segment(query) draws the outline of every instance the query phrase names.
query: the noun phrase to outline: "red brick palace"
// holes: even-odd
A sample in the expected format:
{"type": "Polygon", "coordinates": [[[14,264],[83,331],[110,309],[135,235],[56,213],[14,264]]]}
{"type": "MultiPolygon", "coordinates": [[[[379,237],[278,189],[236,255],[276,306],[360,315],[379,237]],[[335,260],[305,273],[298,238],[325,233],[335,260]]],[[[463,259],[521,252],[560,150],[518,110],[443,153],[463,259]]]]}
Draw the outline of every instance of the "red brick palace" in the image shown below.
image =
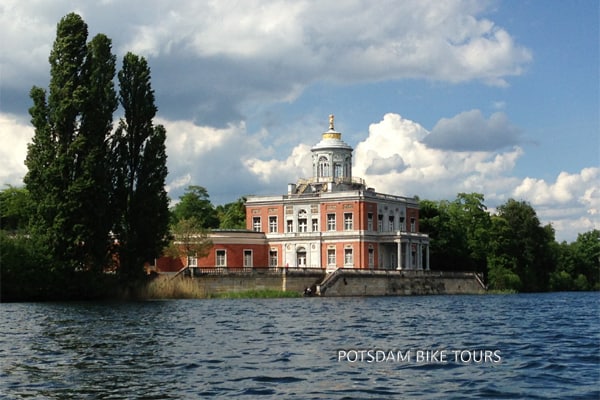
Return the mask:
{"type": "MultiPolygon", "coordinates": [[[[288,185],[287,194],[268,196],[248,196],[246,204],[246,231],[214,231],[211,236],[214,245],[207,257],[190,260],[190,268],[255,268],[272,267],[334,269],[341,268],[382,269],[429,269],[429,237],[419,232],[419,205],[415,198],[379,193],[368,187],[363,180],[352,175],[352,162],[353,148],[341,140],[341,133],[334,130],[334,117],[330,115],[329,130],[323,133],[320,142],[311,148],[313,176],[288,185]]],[[[161,264],[167,260],[160,259],[156,266],[161,271],[161,264]]]]}

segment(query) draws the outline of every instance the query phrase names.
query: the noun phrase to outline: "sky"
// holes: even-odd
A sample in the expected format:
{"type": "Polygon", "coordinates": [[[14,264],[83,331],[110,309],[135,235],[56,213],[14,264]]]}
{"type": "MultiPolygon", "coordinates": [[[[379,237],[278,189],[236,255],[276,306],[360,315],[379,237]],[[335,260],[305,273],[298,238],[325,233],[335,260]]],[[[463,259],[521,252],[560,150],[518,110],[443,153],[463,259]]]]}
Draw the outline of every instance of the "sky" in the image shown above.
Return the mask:
{"type": "MultiPolygon", "coordinates": [[[[247,194],[285,194],[289,183],[311,176],[310,149],[328,128],[329,114],[335,114],[335,129],[342,133],[342,139],[354,148],[353,173],[379,192],[432,200],[453,200],[459,192],[482,193],[490,213],[511,198],[532,204],[542,224],[553,224],[557,241],[574,241],[579,233],[600,228],[599,5],[598,0],[509,0],[505,1],[455,0],[286,0],[202,1],[118,0],[88,1],[3,0],[0,6],[0,183],[20,186],[27,171],[23,163],[33,132],[28,113],[31,86],[49,87],[49,57],[59,20],[71,11],[80,14],[89,26],[89,39],[101,32],[111,38],[119,64],[128,50],[145,57],[150,65],[158,112],[155,122],[167,128],[168,194],[175,202],[189,184],[205,186],[214,205],[230,203],[247,194]]],[[[115,122],[123,115],[118,109],[115,122]]]]}

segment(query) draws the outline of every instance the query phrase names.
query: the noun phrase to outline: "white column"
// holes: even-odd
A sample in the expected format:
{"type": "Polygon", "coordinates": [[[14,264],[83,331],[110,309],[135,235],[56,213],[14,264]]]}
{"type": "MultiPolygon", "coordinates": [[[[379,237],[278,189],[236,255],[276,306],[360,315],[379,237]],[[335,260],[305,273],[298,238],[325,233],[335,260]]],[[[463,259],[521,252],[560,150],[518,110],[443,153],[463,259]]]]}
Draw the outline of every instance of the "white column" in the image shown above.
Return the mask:
{"type": "Polygon", "coordinates": [[[397,270],[401,270],[402,268],[402,258],[401,241],[399,238],[397,241],[397,270]]]}
{"type": "Polygon", "coordinates": [[[429,242],[426,246],[426,269],[429,270],[430,270],[430,255],[429,242]]]}

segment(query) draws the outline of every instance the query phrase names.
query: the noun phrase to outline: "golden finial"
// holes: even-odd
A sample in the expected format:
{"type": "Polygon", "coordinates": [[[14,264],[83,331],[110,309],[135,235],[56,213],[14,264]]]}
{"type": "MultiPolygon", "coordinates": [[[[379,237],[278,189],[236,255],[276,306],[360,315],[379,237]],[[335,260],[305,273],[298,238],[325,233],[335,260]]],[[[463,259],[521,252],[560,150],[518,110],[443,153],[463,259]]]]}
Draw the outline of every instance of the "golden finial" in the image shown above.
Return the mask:
{"type": "Polygon", "coordinates": [[[323,133],[322,138],[325,139],[341,139],[341,133],[335,131],[334,126],[334,115],[330,113],[329,118],[329,131],[323,133]]]}

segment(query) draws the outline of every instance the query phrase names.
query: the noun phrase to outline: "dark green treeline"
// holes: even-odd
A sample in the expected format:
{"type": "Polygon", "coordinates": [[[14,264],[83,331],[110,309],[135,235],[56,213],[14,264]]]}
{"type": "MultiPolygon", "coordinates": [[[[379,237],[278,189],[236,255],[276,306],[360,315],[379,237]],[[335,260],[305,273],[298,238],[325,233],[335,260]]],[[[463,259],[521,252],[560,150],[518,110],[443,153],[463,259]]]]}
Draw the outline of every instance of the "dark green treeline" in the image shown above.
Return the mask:
{"type": "Polygon", "coordinates": [[[594,230],[580,234],[575,242],[569,244],[565,242],[559,243],[555,241],[554,230],[551,225],[542,226],[532,206],[526,202],[511,199],[499,206],[494,214],[489,213],[484,203],[484,195],[476,193],[459,193],[454,201],[420,201],[420,230],[431,235],[431,264],[434,269],[452,271],[474,271],[483,273],[490,289],[532,292],[538,291],[591,290],[600,290],[600,230],[594,230]]]}

